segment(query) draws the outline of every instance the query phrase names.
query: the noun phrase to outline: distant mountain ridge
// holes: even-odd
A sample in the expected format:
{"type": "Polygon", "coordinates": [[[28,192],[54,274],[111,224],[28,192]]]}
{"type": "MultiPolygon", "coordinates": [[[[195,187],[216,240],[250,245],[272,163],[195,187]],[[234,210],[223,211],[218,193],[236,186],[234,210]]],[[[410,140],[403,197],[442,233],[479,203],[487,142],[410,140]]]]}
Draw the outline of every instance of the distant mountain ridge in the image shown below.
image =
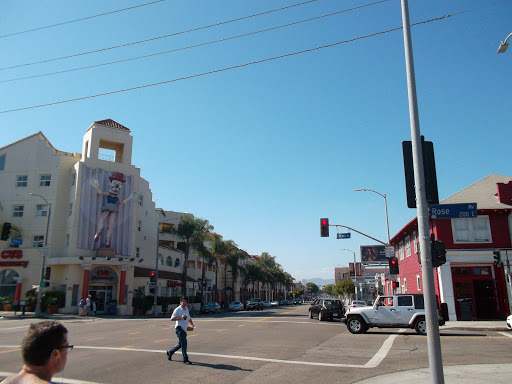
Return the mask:
{"type": "Polygon", "coordinates": [[[334,284],[334,279],[330,279],[314,278],[311,278],[307,279],[303,279],[301,280],[302,284],[306,285],[306,283],[311,282],[315,284],[320,287],[320,286],[324,286],[328,284],[334,284]]]}

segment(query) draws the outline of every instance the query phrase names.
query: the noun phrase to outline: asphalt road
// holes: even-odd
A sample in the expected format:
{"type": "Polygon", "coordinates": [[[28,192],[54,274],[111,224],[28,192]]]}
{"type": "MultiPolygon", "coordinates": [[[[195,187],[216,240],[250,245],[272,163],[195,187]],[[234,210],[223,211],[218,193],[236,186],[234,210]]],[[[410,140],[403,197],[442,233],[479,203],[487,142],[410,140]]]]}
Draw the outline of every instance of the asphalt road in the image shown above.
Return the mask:
{"type": "MultiPolygon", "coordinates": [[[[197,329],[189,335],[189,357],[194,364],[190,366],[181,363],[179,351],[174,357],[176,361],[168,362],[165,351],[176,342],[174,324],[167,319],[86,318],[62,320],[69,332],[68,341],[76,347],[70,354],[66,368],[61,377],[54,377],[54,382],[133,383],[304,383],[337,382],[350,383],[388,373],[428,367],[427,339],[411,330],[389,330],[373,329],[362,335],[352,335],[340,321],[322,322],[307,317],[308,305],[272,308],[267,310],[199,316],[194,319],[197,329]]],[[[441,339],[444,365],[508,363],[512,360],[512,339],[495,331],[461,331],[441,328],[441,339]]],[[[29,323],[34,320],[0,320],[0,377],[19,371],[21,365],[19,346],[29,323]]]]}

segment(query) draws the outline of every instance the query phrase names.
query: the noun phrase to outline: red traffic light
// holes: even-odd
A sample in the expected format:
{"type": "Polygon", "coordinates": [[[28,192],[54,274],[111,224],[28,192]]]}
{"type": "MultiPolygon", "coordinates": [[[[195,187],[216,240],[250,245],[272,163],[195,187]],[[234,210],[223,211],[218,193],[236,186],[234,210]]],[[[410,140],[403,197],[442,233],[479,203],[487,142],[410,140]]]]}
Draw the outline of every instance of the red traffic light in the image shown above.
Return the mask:
{"type": "Polygon", "coordinates": [[[155,277],[155,272],[151,272],[151,277],[155,277]]]}
{"type": "Polygon", "coordinates": [[[392,265],[395,265],[396,264],[396,260],[392,259],[391,262],[392,265]]]}
{"type": "Polygon", "coordinates": [[[325,219],[322,220],[322,225],[327,225],[327,220],[325,219]]]}

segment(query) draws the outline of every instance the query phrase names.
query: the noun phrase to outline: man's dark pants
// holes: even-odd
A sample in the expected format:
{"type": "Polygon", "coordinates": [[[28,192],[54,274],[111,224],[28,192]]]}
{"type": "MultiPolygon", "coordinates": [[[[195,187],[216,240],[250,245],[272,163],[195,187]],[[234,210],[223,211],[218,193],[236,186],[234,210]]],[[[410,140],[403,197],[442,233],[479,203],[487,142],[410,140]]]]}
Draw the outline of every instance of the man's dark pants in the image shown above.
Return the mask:
{"type": "Polygon", "coordinates": [[[187,333],[179,326],[174,329],[178,338],[178,344],[175,345],[169,352],[169,354],[173,354],[181,348],[182,350],[183,361],[188,361],[187,348],[187,333]]]}

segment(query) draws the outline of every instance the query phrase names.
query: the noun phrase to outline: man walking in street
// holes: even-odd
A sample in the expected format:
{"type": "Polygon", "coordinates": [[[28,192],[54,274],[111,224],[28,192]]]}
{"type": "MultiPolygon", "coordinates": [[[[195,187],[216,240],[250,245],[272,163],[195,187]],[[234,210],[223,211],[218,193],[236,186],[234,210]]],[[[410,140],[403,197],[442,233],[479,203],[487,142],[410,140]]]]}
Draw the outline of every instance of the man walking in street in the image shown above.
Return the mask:
{"type": "Polygon", "coordinates": [[[180,301],[180,305],[174,310],[171,316],[171,321],[176,321],[175,328],[175,332],[178,339],[178,343],[171,349],[167,352],[168,360],[172,361],[172,355],[181,348],[182,350],[183,364],[192,364],[188,358],[187,351],[187,328],[189,323],[193,328],[194,325],[187,307],[187,299],[183,297],[180,301]]]}

